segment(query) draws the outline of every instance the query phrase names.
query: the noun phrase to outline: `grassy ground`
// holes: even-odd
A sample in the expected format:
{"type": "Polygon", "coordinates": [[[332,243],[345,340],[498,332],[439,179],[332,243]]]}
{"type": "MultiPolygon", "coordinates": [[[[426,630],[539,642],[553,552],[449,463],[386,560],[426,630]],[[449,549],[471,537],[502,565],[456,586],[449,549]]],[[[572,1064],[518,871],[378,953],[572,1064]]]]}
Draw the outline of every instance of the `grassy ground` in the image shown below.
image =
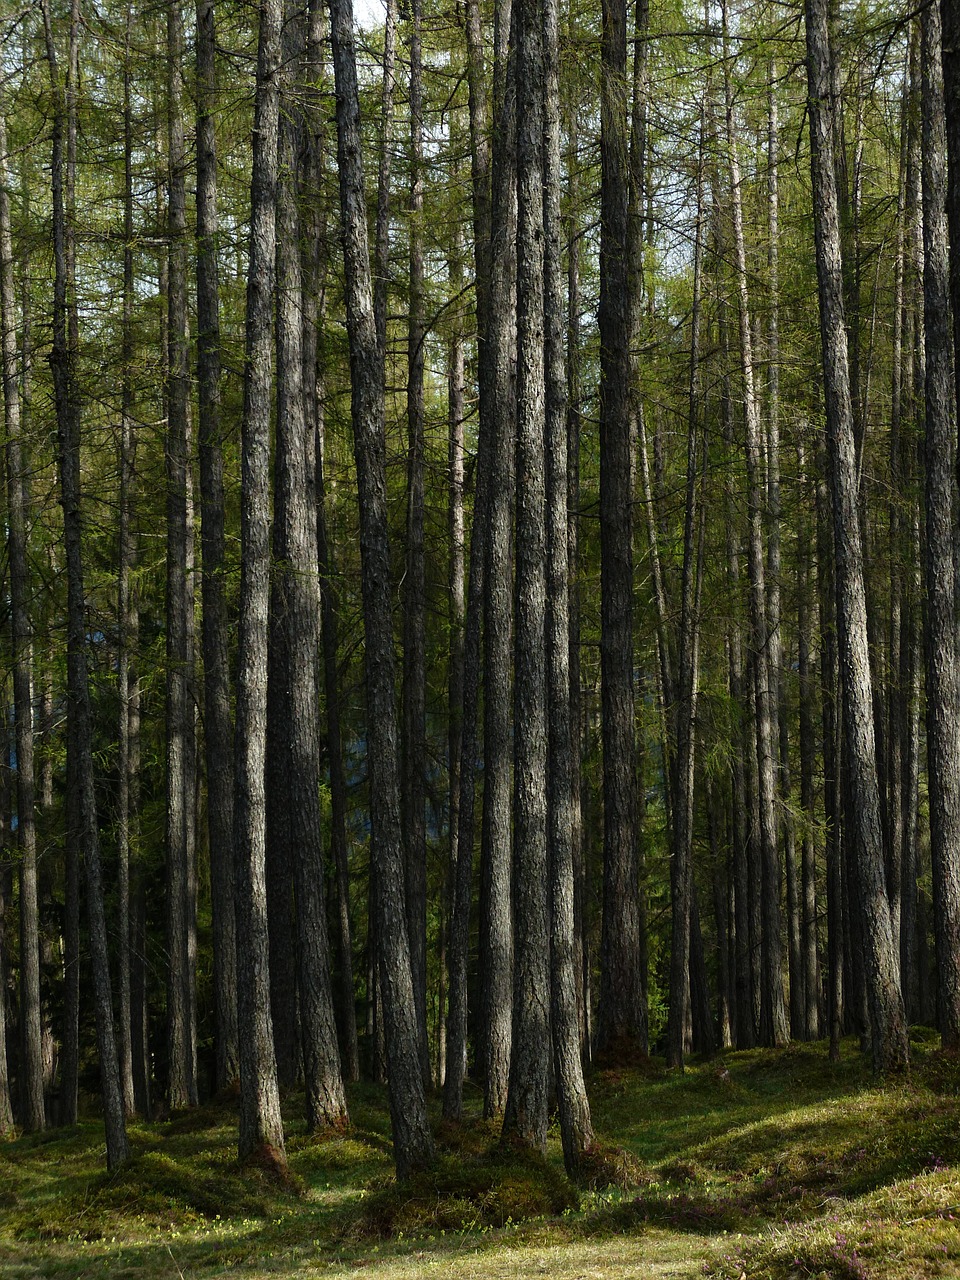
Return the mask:
{"type": "Polygon", "coordinates": [[[859,1280],[960,1276],[960,1066],[918,1040],[910,1082],[880,1090],[851,1044],[838,1065],[828,1063],[823,1045],[735,1054],[670,1075],[652,1064],[644,1071],[598,1072],[590,1081],[594,1118],[607,1153],[596,1181],[612,1173],[619,1185],[572,1189],[563,1176],[556,1134],[545,1163],[496,1152],[496,1132],[474,1118],[458,1129],[437,1126],[442,1153],[437,1171],[400,1190],[392,1181],[385,1096],[367,1085],[351,1092],[351,1133],[308,1140],[296,1118],[297,1099],[291,1099],[288,1149],[295,1181],[281,1188],[264,1172],[238,1169],[234,1153],[236,1114],[231,1105],[212,1105],[164,1122],[132,1126],[133,1164],[112,1179],[102,1173],[103,1134],[97,1122],[0,1145],[0,1276],[147,1280],[212,1277],[368,1276],[391,1280],[442,1275],[443,1280],[703,1276],[719,1280],[808,1280],[813,1277],[859,1280]]]}

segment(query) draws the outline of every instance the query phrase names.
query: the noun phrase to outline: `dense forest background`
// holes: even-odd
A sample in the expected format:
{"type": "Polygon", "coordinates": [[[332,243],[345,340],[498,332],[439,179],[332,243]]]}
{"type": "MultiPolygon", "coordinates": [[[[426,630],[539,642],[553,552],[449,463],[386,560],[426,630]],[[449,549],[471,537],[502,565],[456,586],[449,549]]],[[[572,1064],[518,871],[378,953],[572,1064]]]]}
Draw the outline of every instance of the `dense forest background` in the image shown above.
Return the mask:
{"type": "Polygon", "coordinates": [[[388,1079],[400,1176],[432,1160],[424,1091],[442,1088],[444,1115],[457,1119],[468,1080],[518,1143],[542,1147],[554,1097],[571,1172],[593,1144],[582,1066],[715,1050],[858,1033],[880,1073],[906,1069],[908,1021],[938,1025],[946,1048],[960,1048],[960,691],[957,687],[957,335],[960,331],[960,137],[956,0],[908,11],[881,4],[676,3],[389,0],[383,22],[356,29],[348,0],[138,4],[10,0],[0,29],[0,230],[5,497],[0,1042],[0,1128],[71,1123],[84,1095],[101,1092],[111,1166],[126,1159],[125,1117],[193,1105],[240,1082],[240,1154],[285,1158],[278,1094],[302,1080],[311,1128],[347,1123],[343,1079],[388,1079]]]}

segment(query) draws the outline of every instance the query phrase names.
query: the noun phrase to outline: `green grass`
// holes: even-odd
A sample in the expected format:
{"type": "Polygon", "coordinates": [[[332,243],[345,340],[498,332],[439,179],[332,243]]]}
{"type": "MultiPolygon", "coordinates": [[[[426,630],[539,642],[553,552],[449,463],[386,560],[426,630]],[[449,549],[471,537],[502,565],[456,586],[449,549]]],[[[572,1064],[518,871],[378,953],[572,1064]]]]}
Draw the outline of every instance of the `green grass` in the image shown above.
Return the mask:
{"type": "Polygon", "coordinates": [[[651,1063],[642,1070],[598,1071],[590,1081],[594,1120],[604,1148],[592,1182],[611,1170],[616,1185],[573,1188],[563,1176],[558,1134],[552,1132],[547,1160],[532,1160],[498,1149],[496,1128],[471,1115],[462,1127],[436,1124],[440,1157],[436,1169],[399,1188],[393,1179],[384,1091],[364,1084],[351,1090],[351,1131],[310,1139],[298,1119],[300,1098],[288,1099],[288,1150],[293,1178],[283,1187],[263,1171],[241,1169],[235,1159],[236,1106],[219,1102],[162,1122],[130,1126],[134,1160],[116,1176],[105,1175],[103,1133],[98,1122],[0,1144],[0,1276],[194,1280],[199,1277],[373,1276],[396,1280],[442,1273],[443,1280],[560,1277],[711,1277],[715,1280],[878,1280],[960,1276],[960,1063],[938,1053],[921,1036],[914,1045],[915,1068],[908,1082],[878,1088],[853,1044],[845,1044],[841,1063],[830,1064],[823,1045],[728,1055],[677,1075],[651,1063]]]}

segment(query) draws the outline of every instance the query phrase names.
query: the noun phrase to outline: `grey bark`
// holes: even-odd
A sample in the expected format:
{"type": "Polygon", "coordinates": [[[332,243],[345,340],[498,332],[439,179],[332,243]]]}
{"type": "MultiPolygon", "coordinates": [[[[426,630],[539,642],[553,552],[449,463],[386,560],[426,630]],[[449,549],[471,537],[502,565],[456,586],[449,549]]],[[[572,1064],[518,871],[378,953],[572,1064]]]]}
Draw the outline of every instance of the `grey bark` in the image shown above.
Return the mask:
{"type": "Polygon", "coordinates": [[[136,488],[136,431],[133,416],[133,310],[134,306],[133,215],[133,133],[131,43],[132,7],[127,7],[124,54],[124,225],[121,418],[119,460],[120,473],[117,608],[118,653],[117,668],[119,703],[117,821],[118,865],[118,914],[119,1055],[125,1114],[131,1118],[136,1108],[134,1081],[131,988],[131,954],[130,869],[133,835],[138,832],[138,814],[132,810],[131,800],[138,792],[131,776],[131,694],[137,678],[135,655],[139,629],[137,599],[132,587],[137,548],[134,508],[136,488]]]}
{"type": "Polygon", "coordinates": [[[204,682],[204,729],[213,939],[213,969],[217,1088],[224,1089],[238,1078],[236,921],[234,893],[232,725],[225,578],[225,530],[222,423],[220,397],[220,319],[217,250],[218,225],[216,104],[218,89],[214,0],[197,0],[197,359],[202,571],[201,575],[204,682]]]}
{"type": "Polygon", "coordinates": [[[167,11],[167,41],[168,247],[166,503],[167,541],[166,570],[166,825],[168,973],[167,1008],[169,1055],[168,1100],[172,1109],[197,1105],[193,950],[196,924],[193,906],[188,790],[194,785],[189,762],[194,713],[190,700],[190,660],[188,630],[187,449],[190,384],[187,300],[186,159],[183,112],[184,35],[180,0],[169,0],[167,11]]]}
{"type": "Polygon", "coordinates": [[[282,796],[288,805],[296,907],[297,969],[308,1132],[346,1125],[348,1117],[341,1072],[332,990],[325,904],[320,795],[320,733],[317,679],[320,641],[320,605],[313,479],[316,440],[306,424],[303,355],[301,229],[297,172],[302,119],[293,95],[303,49],[303,23],[295,13],[288,13],[284,41],[284,87],[290,95],[284,105],[280,139],[280,165],[277,192],[277,422],[275,451],[274,574],[287,665],[279,695],[284,732],[278,747],[286,778],[282,796]]]}
{"type": "Polygon", "coordinates": [[[425,417],[424,384],[426,327],[424,311],[423,202],[423,165],[422,2],[411,0],[409,106],[410,118],[409,269],[407,344],[407,496],[403,608],[402,727],[401,750],[401,810],[405,849],[407,917],[419,1033],[420,1055],[425,1084],[429,1086],[431,1076],[426,1021],[427,985],[426,951],[427,947],[426,752],[426,613],[424,532],[425,514],[425,417]]]}
{"type": "Polygon", "coordinates": [[[44,1128],[44,1106],[41,1009],[39,913],[34,765],[33,665],[28,558],[28,529],[30,506],[29,471],[21,424],[16,323],[16,302],[11,225],[6,120],[0,110],[0,327],[2,331],[2,375],[6,437],[7,545],[9,563],[17,790],[17,843],[19,858],[20,980],[20,1022],[22,1053],[19,1075],[21,1109],[24,1128],[30,1133],[44,1128]]]}
{"type": "Polygon", "coordinates": [[[283,15],[282,0],[260,0],[251,199],[251,224],[247,289],[244,400],[241,437],[241,576],[235,746],[235,800],[234,817],[236,916],[238,935],[238,1027],[240,1054],[240,1126],[238,1148],[240,1158],[263,1157],[285,1164],[284,1140],[271,1025],[265,871],[266,818],[265,797],[269,583],[269,465],[272,386],[272,328],[278,158],[280,48],[283,15]]]}
{"type": "Polygon", "coordinates": [[[945,211],[947,188],[945,127],[939,5],[931,4],[923,11],[921,61],[923,69],[923,144],[924,320],[926,363],[925,407],[926,706],[932,885],[937,968],[939,1025],[944,1050],[960,1050],[960,689],[957,670],[956,529],[957,492],[956,467],[957,452],[947,229],[945,211]]]}
{"type": "Polygon", "coordinates": [[[549,873],[551,1022],[555,1075],[565,1167],[574,1176],[593,1143],[593,1130],[582,1070],[578,998],[583,962],[577,951],[575,854],[573,841],[580,836],[574,821],[573,758],[578,745],[571,714],[569,587],[569,475],[563,292],[561,261],[561,114],[559,84],[559,25],[557,0],[548,0],[543,9],[543,179],[546,504],[546,691],[548,711],[547,832],[549,873]]]}
{"type": "MultiPolygon", "coordinates": [[[[474,843],[478,702],[481,657],[480,646],[483,607],[492,420],[486,406],[486,379],[480,389],[481,405],[473,517],[471,530],[465,627],[457,839],[451,896],[449,946],[449,984],[443,1110],[445,1118],[461,1118],[463,1083],[466,1074],[468,1023],[467,980],[474,843]]],[[[483,62],[483,37],[479,0],[468,0],[466,18],[467,65],[474,227],[478,366],[487,370],[489,337],[490,221],[491,216],[489,110],[483,62]]]]}
{"type": "Polygon", "coordinates": [[[395,1161],[400,1179],[433,1162],[433,1145],[426,1115],[409,949],[405,925],[403,848],[399,808],[398,746],[392,630],[390,611],[391,587],[386,505],[383,365],[375,327],[366,219],[352,7],[350,0],[329,0],[337,105],[338,157],[345,270],[348,333],[351,358],[352,413],[359,493],[362,591],[365,627],[365,659],[372,862],[375,875],[375,911],[378,933],[395,1161]]]}
{"type": "Polygon", "coordinates": [[[854,843],[865,936],[865,963],[875,1070],[884,1073],[902,1072],[908,1065],[908,1038],[884,882],[883,854],[875,753],[862,552],[857,507],[857,465],[847,352],[833,138],[833,101],[830,82],[830,50],[825,0],[806,0],[806,37],[814,216],[828,450],[828,472],[833,510],[838,633],[845,753],[851,776],[854,828],[849,834],[854,843]]]}
{"type": "Polygon", "coordinates": [[[515,951],[513,1018],[509,1084],[503,1134],[541,1152],[546,1150],[550,1029],[550,952],[547,753],[546,587],[545,464],[546,389],[545,385],[543,96],[544,90],[543,30],[537,0],[516,0],[517,105],[517,359],[516,524],[513,895],[515,951]]]}
{"type": "MultiPolygon", "coordinates": [[[[770,645],[766,572],[763,541],[764,503],[762,487],[762,428],[755,379],[742,198],[735,108],[729,64],[725,57],[726,144],[728,151],[736,285],[740,336],[740,368],[743,385],[746,431],[746,455],[748,486],[748,540],[749,604],[757,725],[759,832],[761,883],[761,1042],[779,1046],[789,1039],[784,1001],[780,898],[780,875],[776,814],[775,673],[770,645]]],[[[724,9],[724,34],[726,43],[726,13],[724,9]]]]}
{"type": "Polygon", "coordinates": [[[94,983],[94,999],[108,1170],[119,1168],[129,1157],[114,1027],[95,794],[92,721],[87,665],[80,499],[80,465],[79,448],[80,404],[75,372],[76,345],[68,339],[68,299],[74,284],[67,257],[67,219],[64,200],[64,126],[68,135],[75,129],[78,10],[75,0],[71,13],[70,72],[66,86],[60,76],[48,0],[41,0],[47,59],[54,102],[52,152],[53,239],[55,274],[53,341],[51,359],[58,429],[58,465],[67,567],[68,615],[68,695],[73,711],[73,737],[76,764],[72,779],[76,787],[81,849],[86,877],[90,949],[94,983]]]}
{"type": "Polygon", "coordinates": [[[492,437],[487,461],[490,471],[488,495],[486,559],[484,577],[484,776],[481,845],[480,953],[481,972],[481,1060],[484,1083],[484,1115],[500,1115],[506,1103],[512,1049],[511,1034],[514,981],[514,942],[511,912],[511,790],[514,738],[514,710],[511,699],[513,578],[511,554],[511,519],[516,488],[514,480],[516,412],[513,390],[516,335],[516,262],[517,202],[515,156],[518,128],[512,10],[510,0],[500,0],[495,10],[494,129],[491,214],[490,281],[487,330],[481,394],[492,437]]]}
{"type": "Polygon", "coordinates": [[[636,823],[632,605],[632,461],[629,342],[631,333],[628,268],[628,132],[626,66],[626,7],[623,0],[604,0],[602,10],[600,299],[598,320],[600,339],[600,439],[601,671],[604,829],[600,994],[596,1049],[614,1054],[619,1044],[645,1043],[645,1019],[639,970],[639,916],[636,823]]]}

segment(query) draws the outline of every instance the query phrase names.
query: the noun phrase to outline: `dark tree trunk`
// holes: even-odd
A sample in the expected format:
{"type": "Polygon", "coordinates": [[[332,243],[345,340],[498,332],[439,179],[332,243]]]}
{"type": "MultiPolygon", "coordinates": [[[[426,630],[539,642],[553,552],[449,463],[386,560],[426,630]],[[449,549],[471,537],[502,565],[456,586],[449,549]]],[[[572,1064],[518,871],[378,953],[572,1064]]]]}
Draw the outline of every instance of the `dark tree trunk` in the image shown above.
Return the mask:
{"type": "Polygon", "coordinates": [[[30,513],[29,469],[22,432],[17,362],[16,308],[5,119],[0,114],[0,327],[2,331],[2,376],[6,435],[7,541],[10,581],[17,790],[17,844],[19,856],[20,978],[20,1022],[22,1053],[19,1076],[22,1125],[29,1133],[44,1128],[44,1104],[41,1008],[39,914],[36,823],[35,816],[32,622],[29,605],[28,532],[30,513]]]}
{"type": "Polygon", "coordinates": [[[926,361],[925,413],[926,703],[932,882],[938,986],[938,1017],[944,1049],[960,1050],[960,744],[960,693],[957,669],[956,563],[957,451],[946,216],[944,212],[947,185],[944,105],[940,55],[941,39],[939,5],[927,5],[922,16],[923,217],[924,239],[924,330],[926,361]]]}
{"type": "Polygon", "coordinates": [[[848,833],[855,847],[865,946],[864,960],[870,1011],[874,1068],[879,1072],[902,1072],[908,1065],[908,1037],[885,888],[867,637],[863,562],[857,502],[857,465],[847,352],[833,138],[833,101],[830,82],[830,51],[825,0],[806,0],[806,36],[814,215],[831,498],[833,507],[838,631],[845,752],[851,779],[853,829],[848,833]]]}
{"type": "Polygon", "coordinates": [[[168,247],[166,505],[167,537],[166,574],[166,812],[167,924],[169,956],[167,1015],[169,1042],[168,1100],[172,1109],[195,1105],[198,1100],[196,1074],[196,1029],[194,1019],[194,984],[195,916],[191,888],[193,877],[189,815],[193,774],[189,768],[190,738],[193,732],[193,709],[190,698],[190,662],[188,628],[187,446],[190,387],[187,298],[186,159],[183,113],[184,36],[180,0],[169,0],[167,11],[168,247]]]}
{"type": "Polygon", "coordinates": [[[67,256],[67,219],[64,200],[63,133],[75,129],[75,74],[78,26],[76,0],[71,14],[70,67],[66,93],[60,77],[48,1],[42,0],[47,55],[54,106],[52,171],[53,227],[55,278],[53,340],[51,359],[58,429],[58,463],[67,568],[68,618],[68,695],[72,710],[76,768],[71,780],[76,788],[81,848],[86,876],[90,947],[94,984],[94,999],[108,1170],[115,1170],[129,1158],[118,1058],[115,1039],[95,793],[92,719],[87,667],[80,501],[80,406],[75,374],[75,344],[68,340],[68,290],[73,284],[67,256]]]}
{"type": "Polygon", "coordinates": [[[204,694],[204,728],[213,938],[213,968],[217,1089],[224,1089],[238,1078],[236,934],[233,852],[233,766],[227,610],[225,596],[225,530],[222,427],[220,413],[220,329],[218,268],[216,250],[218,228],[215,114],[217,95],[215,0],[197,0],[197,339],[201,521],[204,694]]]}
{"type": "Polygon", "coordinates": [[[362,592],[365,624],[365,659],[372,861],[375,885],[375,911],[378,935],[395,1162],[400,1179],[433,1162],[433,1144],[427,1120],[418,1049],[418,1033],[404,906],[404,859],[399,807],[398,745],[391,609],[391,587],[386,502],[383,368],[374,320],[367,234],[352,9],[351,0],[329,0],[337,103],[338,157],[343,234],[348,332],[351,360],[352,413],[359,492],[362,592]]]}
{"type": "Polygon", "coordinates": [[[571,721],[568,531],[569,523],[567,408],[564,345],[563,285],[560,256],[561,131],[558,10],[556,0],[547,0],[543,14],[544,48],[543,182],[546,495],[547,702],[548,712],[547,831],[549,856],[550,916],[551,1012],[554,1063],[565,1167],[574,1176],[594,1140],[581,1060],[578,991],[582,963],[576,948],[574,838],[580,835],[573,821],[573,755],[578,746],[571,721]]]}
{"type": "Polygon", "coordinates": [[[955,390],[955,400],[960,405],[960,0],[940,0],[942,23],[942,59],[945,127],[948,164],[948,175],[946,201],[950,247],[949,284],[952,305],[955,390]]]}
{"type": "Polygon", "coordinates": [[[510,0],[499,0],[496,9],[494,93],[495,126],[492,165],[490,284],[487,339],[480,376],[481,415],[487,414],[493,439],[488,457],[489,475],[486,564],[484,578],[484,777],[481,851],[480,954],[482,996],[481,1059],[484,1082],[484,1115],[500,1115],[506,1103],[511,1057],[512,1002],[514,989],[514,942],[511,911],[511,777],[514,743],[514,708],[511,701],[513,579],[511,557],[511,515],[513,510],[516,413],[513,385],[516,335],[516,129],[516,61],[506,45],[513,45],[510,0]]]}
{"type": "Polygon", "coordinates": [[[407,425],[408,439],[406,528],[403,596],[402,738],[401,743],[401,811],[405,844],[407,917],[419,1034],[421,1066],[427,1086],[431,1077],[426,1022],[427,870],[425,806],[426,800],[426,705],[425,552],[424,548],[425,424],[424,383],[426,326],[424,312],[423,205],[423,92],[422,79],[421,0],[411,0],[409,101],[410,127],[409,270],[407,345],[407,425]]]}
{"type": "Polygon", "coordinates": [[[272,320],[275,277],[276,193],[278,174],[279,86],[283,0],[260,0],[251,202],[251,224],[248,274],[244,396],[241,442],[241,567],[234,812],[236,916],[238,944],[238,1029],[240,1053],[240,1126],[238,1150],[241,1160],[265,1158],[284,1166],[285,1156],[270,1008],[265,862],[266,830],[265,788],[267,720],[267,676],[270,550],[269,539],[269,469],[272,386],[272,320]]]}
{"type": "Polygon", "coordinates": [[[517,365],[516,538],[514,733],[515,749],[513,875],[515,966],[510,1078],[503,1132],[528,1147],[546,1151],[550,1030],[550,938],[549,903],[546,666],[546,569],[544,455],[546,416],[544,298],[543,29],[537,0],[517,0],[515,54],[517,61],[517,365]]]}
{"type": "Polygon", "coordinates": [[[602,17],[600,301],[598,319],[600,342],[600,444],[601,668],[604,823],[604,854],[598,1050],[615,1054],[619,1045],[645,1044],[645,1021],[639,967],[639,894],[637,858],[633,664],[633,595],[632,460],[629,339],[631,334],[628,256],[628,120],[626,94],[626,6],[624,0],[603,0],[602,17]]]}
{"type": "MultiPolygon", "coordinates": [[[[767,1045],[783,1045],[789,1037],[784,1000],[780,897],[780,875],[776,814],[776,769],[777,757],[774,684],[776,679],[769,642],[768,598],[763,538],[764,506],[762,483],[762,426],[756,389],[741,186],[742,182],[736,137],[737,129],[729,64],[725,58],[726,140],[730,178],[735,270],[740,339],[740,368],[743,384],[746,431],[746,456],[748,487],[748,542],[749,602],[756,719],[759,826],[761,926],[760,970],[761,974],[760,1040],[767,1045]]],[[[724,37],[726,43],[726,13],[724,9],[724,37]]]]}
{"type": "Polygon", "coordinates": [[[124,55],[124,227],[121,420],[119,458],[119,538],[117,605],[118,654],[117,665],[119,705],[117,814],[118,884],[119,1055],[125,1114],[129,1118],[135,1114],[131,986],[132,940],[131,899],[131,853],[137,857],[139,815],[131,802],[139,793],[131,768],[136,751],[131,737],[133,692],[137,681],[136,652],[139,633],[138,593],[132,589],[137,557],[137,539],[134,507],[136,491],[136,432],[133,416],[134,213],[132,75],[131,49],[132,7],[127,7],[124,55]]]}
{"type": "Polygon", "coordinates": [[[274,571],[287,666],[279,693],[284,734],[278,745],[286,776],[283,797],[288,806],[296,909],[299,1003],[308,1132],[346,1125],[348,1113],[341,1075],[332,990],[325,904],[320,795],[320,731],[317,681],[320,638],[320,608],[314,487],[315,439],[306,422],[303,355],[301,225],[298,207],[298,160],[302,118],[294,96],[303,50],[303,20],[294,12],[287,15],[284,45],[284,87],[290,95],[284,105],[280,142],[280,175],[277,193],[277,413],[274,502],[274,571]]]}
{"type": "Polygon", "coordinates": [[[803,830],[801,846],[801,962],[803,970],[804,1009],[803,1014],[803,1039],[816,1040],[820,1035],[819,1001],[820,985],[818,955],[816,853],[817,813],[815,783],[816,756],[814,654],[812,603],[813,582],[809,531],[805,523],[800,532],[800,561],[798,577],[797,611],[799,707],[800,799],[803,816],[803,830]]]}
{"type": "MultiPolygon", "coordinates": [[[[492,421],[487,408],[485,379],[481,385],[481,405],[465,622],[456,858],[452,871],[449,935],[449,983],[443,1113],[446,1118],[459,1119],[462,1114],[462,1094],[467,1062],[468,1013],[467,975],[469,947],[471,886],[473,873],[478,703],[481,619],[483,613],[492,421]]],[[[468,0],[466,26],[474,229],[478,363],[485,371],[488,363],[491,211],[489,117],[483,61],[483,41],[479,0],[468,0]]]]}

